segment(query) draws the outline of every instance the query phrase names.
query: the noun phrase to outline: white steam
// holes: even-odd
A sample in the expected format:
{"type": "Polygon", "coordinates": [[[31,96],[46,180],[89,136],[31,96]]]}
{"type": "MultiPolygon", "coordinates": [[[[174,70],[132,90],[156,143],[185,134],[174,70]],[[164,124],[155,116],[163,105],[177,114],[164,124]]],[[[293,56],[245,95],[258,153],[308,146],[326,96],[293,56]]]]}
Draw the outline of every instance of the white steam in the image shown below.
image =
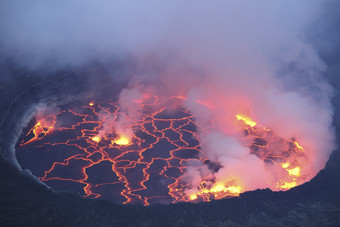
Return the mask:
{"type": "Polygon", "coordinates": [[[134,89],[126,89],[126,88],[121,91],[119,98],[119,111],[115,114],[110,114],[102,111],[99,115],[100,118],[99,121],[103,122],[97,136],[100,139],[115,131],[118,137],[124,136],[126,138],[130,141],[134,138],[134,133],[131,127],[131,121],[135,121],[138,120],[137,107],[138,101],[142,99],[142,94],[138,90],[134,89]]]}

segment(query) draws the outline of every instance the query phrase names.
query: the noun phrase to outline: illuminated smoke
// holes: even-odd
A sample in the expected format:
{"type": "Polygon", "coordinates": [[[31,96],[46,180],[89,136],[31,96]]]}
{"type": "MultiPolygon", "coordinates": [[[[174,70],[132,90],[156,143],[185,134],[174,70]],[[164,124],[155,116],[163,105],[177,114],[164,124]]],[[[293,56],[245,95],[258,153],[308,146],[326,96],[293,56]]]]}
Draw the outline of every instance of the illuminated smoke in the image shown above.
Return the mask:
{"type": "Polygon", "coordinates": [[[141,93],[134,89],[123,89],[121,93],[119,98],[120,102],[119,106],[120,110],[118,116],[114,116],[110,113],[102,112],[99,115],[99,121],[103,122],[100,129],[98,135],[93,139],[98,142],[104,137],[108,134],[115,132],[118,138],[112,142],[120,144],[125,145],[129,144],[132,139],[133,139],[134,133],[130,125],[130,121],[138,120],[137,108],[137,104],[141,102],[143,97],[141,93]]]}
{"type": "Polygon", "coordinates": [[[235,187],[241,185],[244,190],[268,187],[277,191],[276,181],[281,171],[286,171],[284,167],[277,168],[267,164],[250,152],[249,144],[244,143],[237,125],[237,115],[242,115],[273,131],[278,137],[298,142],[303,148],[307,158],[300,161],[303,168],[301,173],[307,181],[323,168],[334,146],[334,135],[332,127],[332,107],[330,101],[332,94],[332,88],[323,77],[326,67],[308,41],[304,31],[314,20],[322,7],[322,1],[271,1],[267,0],[251,1],[174,1],[163,3],[152,1],[117,2],[63,1],[57,5],[43,1],[34,4],[23,1],[19,3],[7,3],[5,16],[6,20],[0,22],[6,32],[1,39],[1,48],[19,62],[35,67],[45,64],[47,58],[56,67],[68,65],[82,65],[97,59],[105,61],[133,58],[135,63],[128,88],[120,93],[121,113],[117,120],[103,114],[106,119],[99,134],[99,138],[114,130],[132,139],[134,132],[128,128],[127,121],[136,117],[134,103],[145,95],[150,93],[160,96],[180,96],[185,98],[185,107],[192,112],[197,123],[206,130],[200,130],[201,148],[210,161],[221,166],[214,172],[205,163],[188,167],[184,180],[193,186],[187,191],[188,195],[200,192],[202,182],[210,178],[209,188],[219,191],[219,184],[235,187]]]}

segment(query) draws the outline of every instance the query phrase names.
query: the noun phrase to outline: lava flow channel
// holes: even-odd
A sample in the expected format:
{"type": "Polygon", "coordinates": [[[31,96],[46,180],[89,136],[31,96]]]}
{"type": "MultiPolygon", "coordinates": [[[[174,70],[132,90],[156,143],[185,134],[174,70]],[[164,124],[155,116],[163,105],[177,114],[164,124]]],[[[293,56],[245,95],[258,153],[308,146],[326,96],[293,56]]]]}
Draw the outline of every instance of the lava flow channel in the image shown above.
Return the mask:
{"type": "MultiPolygon", "coordinates": [[[[211,164],[200,147],[199,130],[206,130],[195,123],[193,115],[183,107],[183,97],[173,97],[161,100],[153,95],[138,103],[134,118],[127,118],[125,124],[119,126],[120,131],[112,128],[108,122],[117,122],[123,116],[119,101],[110,100],[85,104],[75,103],[59,107],[62,111],[32,120],[19,139],[16,148],[16,157],[23,168],[28,169],[43,182],[56,190],[67,190],[79,193],[84,197],[105,199],[124,204],[130,203],[147,205],[157,203],[173,203],[181,201],[206,201],[228,197],[237,196],[247,189],[233,181],[227,183],[215,182],[209,178],[205,180],[195,189],[195,193],[188,193],[193,186],[184,182],[183,177],[191,161],[197,161],[203,164],[211,164]],[[100,132],[109,125],[110,131],[105,133],[100,132]]],[[[280,169],[284,176],[277,181],[275,187],[279,190],[285,190],[305,182],[305,177],[301,173],[301,166],[299,160],[306,158],[303,149],[294,138],[290,139],[283,139],[267,128],[253,121],[249,116],[238,115],[234,117],[243,136],[242,140],[249,148],[249,152],[255,155],[268,165],[273,165],[280,169]]]]}

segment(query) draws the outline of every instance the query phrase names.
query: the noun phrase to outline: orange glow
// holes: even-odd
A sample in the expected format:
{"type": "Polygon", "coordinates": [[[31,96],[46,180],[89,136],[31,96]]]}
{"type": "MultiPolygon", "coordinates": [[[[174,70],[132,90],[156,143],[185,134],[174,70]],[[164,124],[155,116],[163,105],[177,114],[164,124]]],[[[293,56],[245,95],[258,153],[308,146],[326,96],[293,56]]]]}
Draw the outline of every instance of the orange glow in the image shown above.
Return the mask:
{"type": "Polygon", "coordinates": [[[51,115],[38,121],[35,125],[26,135],[27,136],[31,135],[34,137],[29,140],[25,142],[23,140],[22,145],[25,145],[30,143],[33,142],[40,140],[46,136],[46,135],[51,133],[54,129],[54,126],[56,122],[55,120],[55,116],[54,116],[51,115]]]}
{"type": "Polygon", "coordinates": [[[227,191],[234,194],[234,195],[238,195],[237,196],[241,193],[242,189],[240,186],[230,186],[226,188],[226,192],[227,191]]]}
{"type": "Polygon", "coordinates": [[[196,193],[189,196],[190,200],[195,200],[199,197],[203,199],[203,201],[210,201],[212,197],[215,199],[220,199],[224,198],[228,196],[233,197],[237,197],[243,191],[241,187],[236,185],[226,186],[222,184],[217,184],[215,185],[209,189],[204,187],[202,188],[196,193]]]}
{"type": "Polygon", "coordinates": [[[258,124],[249,117],[244,116],[237,114],[239,115],[236,115],[237,120],[243,121],[243,122],[251,127],[254,127],[258,124]]]}
{"type": "Polygon", "coordinates": [[[299,166],[292,168],[287,168],[291,166],[290,165],[289,163],[283,163],[282,166],[282,168],[286,169],[288,172],[290,176],[299,177],[301,176],[300,170],[301,172],[301,170],[299,166]]]}
{"type": "Polygon", "coordinates": [[[288,163],[283,163],[282,166],[282,168],[286,169],[287,168],[291,165],[288,163]]]}
{"type": "Polygon", "coordinates": [[[304,151],[304,150],[302,146],[301,146],[296,142],[294,142],[294,143],[298,149],[300,149],[303,153],[304,151]]]}
{"type": "Polygon", "coordinates": [[[125,145],[129,145],[130,143],[130,142],[129,138],[125,136],[122,136],[120,137],[116,140],[114,142],[115,144],[123,146],[125,145]]]}
{"type": "Polygon", "coordinates": [[[94,104],[95,103],[91,102],[90,101],[89,106],[94,106],[94,104]]]}
{"type": "Polygon", "coordinates": [[[297,177],[301,176],[300,171],[300,167],[296,167],[292,169],[287,169],[288,172],[290,176],[294,176],[297,177]]]}
{"type": "Polygon", "coordinates": [[[290,177],[287,177],[287,179],[290,178],[290,182],[281,180],[277,183],[277,188],[284,189],[289,189],[294,187],[298,185],[297,182],[298,179],[302,177],[301,172],[300,174],[301,169],[299,166],[293,167],[292,167],[290,163],[286,162],[287,163],[282,163],[282,168],[284,168],[288,173],[290,177]]]}
{"type": "Polygon", "coordinates": [[[285,189],[289,189],[294,187],[298,185],[297,184],[294,180],[293,182],[279,182],[277,185],[278,188],[285,189]]]}
{"type": "Polygon", "coordinates": [[[216,108],[216,107],[212,102],[205,100],[196,100],[196,103],[200,104],[210,109],[216,108]]]}
{"type": "Polygon", "coordinates": [[[196,194],[193,194],[190,196],[190,200],[196,200],[198,198],[196,194]]]}
{"type": "Polygon", "coordinates": [[[288,140],[279,137],[273,132],[269,129],[254,122],[251,118],[240,115],[236,115],[236,118],[242,122],[242,126],[245,131],[247,137],[254,136],[255,140],[250,142],[250,148],[254,154],[258,157],[263,160],[268,160],[275,165],[279,164],[285,171],[278,175],[278,180],[276,180],[276,186],[270,189],[286,190],[301,184],[306,180],[306,176],[302,175],[301,171],[304,167],[299,159],[307,158],[305,156],[303,147],[297,142],[296,143],[295,138],[288,140]],[[285,146],[289,149],[286,151],[283,150],[285,146]],[[286,152],[285,154],[279,152],[286,152]],[[256,125],[259,126],[255,128],[256,125]],[[285,161],[281,163],[280,161],[285,161]]]}
{"type": "Polygon", "coordinates": [[[96,136],[91,138],[93,140],[91,141],[97,142],[97,143],[101,141],[100,137],[96,136]]]}

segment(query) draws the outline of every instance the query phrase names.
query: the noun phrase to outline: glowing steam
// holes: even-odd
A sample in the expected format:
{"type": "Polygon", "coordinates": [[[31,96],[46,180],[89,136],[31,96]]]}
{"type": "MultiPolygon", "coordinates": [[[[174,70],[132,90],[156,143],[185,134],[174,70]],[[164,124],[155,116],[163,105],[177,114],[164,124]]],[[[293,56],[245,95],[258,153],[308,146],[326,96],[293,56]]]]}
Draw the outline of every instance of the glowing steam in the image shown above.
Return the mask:
{"type": "MultiPolygon", "coordinates": [[[[98,142],[103,138],[108,140],[112,139],[111,142],[120,145],[124,146],[128,145],[133,141],[134,133],[129,122],[137,119],[138,115],[136,111],[137,106],[143,99],[142,95],[137,90],[133,89],[131,90],[127,89],[123,89],[120,95],[120,100],[119,113],[116,117],[107,112],[102,112],[99,114],[102,124],[100,129],[98,135],[92,138],[93,141],[98,142]],[[115,134],[115,138],[113,140],[111,137],[112,134],[115,134]]],[[[91,107],[95,106],[92,101],[89,105],[91,107]]]]}

